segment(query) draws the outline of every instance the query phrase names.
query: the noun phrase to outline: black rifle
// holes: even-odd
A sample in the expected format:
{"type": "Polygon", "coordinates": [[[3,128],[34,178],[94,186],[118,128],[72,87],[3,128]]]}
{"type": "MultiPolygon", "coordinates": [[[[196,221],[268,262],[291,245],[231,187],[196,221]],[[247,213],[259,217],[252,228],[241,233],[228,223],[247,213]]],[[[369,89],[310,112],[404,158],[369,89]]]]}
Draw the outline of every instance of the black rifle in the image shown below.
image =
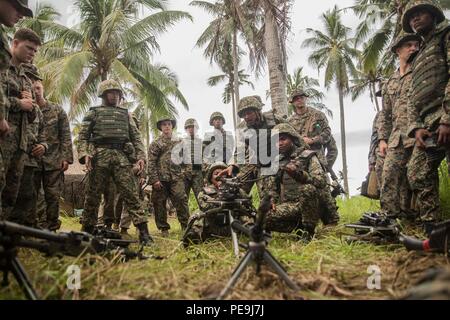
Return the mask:
{"type": "Polygon", "coordinates": [[[8,275],[11,272],[22,289],[27,298],[31,300],[35,300],[39,299],[33,287],[25,270],[17,257],[18,248],[28,248],[37,250],[50,256],[62,256],[64,255],[76,257],[87,253],[98,254],[114,250],[123,255],[125,259],[140,258],[142,257],[140,252],[136,253],[128,249],[129,245],[138,241],[122,240],[120,234],[111,230],[101,229],[96,230],[95,235],[81,232],[56,233],[28,227],[6,221],[0,221],[0,269],[3,273],[3,277],[2,286],[9,286],[8,275]]]}

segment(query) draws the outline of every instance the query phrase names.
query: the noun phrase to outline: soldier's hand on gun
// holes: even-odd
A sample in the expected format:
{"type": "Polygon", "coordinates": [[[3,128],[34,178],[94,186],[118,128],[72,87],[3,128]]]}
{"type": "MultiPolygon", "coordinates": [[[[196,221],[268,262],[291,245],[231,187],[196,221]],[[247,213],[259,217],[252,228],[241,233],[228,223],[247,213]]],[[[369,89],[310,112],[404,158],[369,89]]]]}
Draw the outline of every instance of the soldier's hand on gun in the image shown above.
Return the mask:
{"type": "Polygon", "coordinates": [[[440,125],[436,132],[438,136],[438,141],[436,142],[440,145],[446,145],[450,144],[450,126],[448,125],[440,125]]]}
{"type": "Polygon", "coordinates": [[[33,157],[39,158],[43,156],[44,155],[46,150],[44,146],[40,144],[38,144],[34,146],[31,153],[33,157]]]}
{"type": "Polygon", "coordinates": [[[153,188],[157,190],[161,190],[163,187],[162,183],[159,181],[155,182],[152,186],[153,188]]]}
{"type": "Polygon", "coordinates": [[[422,149],[425,149],[426,147],[426,146],[425,142],[426,138],[433,136],[432,135],[428,130],[424,129],[418,129],[415,133],[416,142],[416,146],[422,149]]]}
{"type": "Polygon", "coordinates": [[[67,171],[69,167],[69,163],[67,161],[63,160],[61,163],[61,168],[60,168],[62,172],[63,172],[67,171]]]}
{"type": "Polygon", "coordinates": [[[92,157],[90,156],[85,156],[85,163],[86,169],[87,171],[91,171],[93,170],[92,161],[92,157]]]}
{"type": "Polygon", "coordinates": [[[382,157],[386,157],[387,153],[387,150],[388,146],[385,140],[380,140],[379,145],[379,153],[382,157]]]}
{"type": "Polygon", "coordinates": [[[8,124],[7,120],[4,119],[0,121],[0,137],[2,138],[6,137],[10,130],[9,124],[8,124]]]}

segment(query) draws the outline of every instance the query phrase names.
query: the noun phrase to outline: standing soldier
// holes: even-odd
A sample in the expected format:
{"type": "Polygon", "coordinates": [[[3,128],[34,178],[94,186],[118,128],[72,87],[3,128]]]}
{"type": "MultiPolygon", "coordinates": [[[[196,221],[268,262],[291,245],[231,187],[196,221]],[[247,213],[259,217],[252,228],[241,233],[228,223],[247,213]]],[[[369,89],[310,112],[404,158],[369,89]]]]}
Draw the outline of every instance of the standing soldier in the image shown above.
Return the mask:
{"type": "Polygon", "coordinates": [[[185,168],[185,191],[188,198],[189,199],[191,188],[193,192],[195,197],[198,203],[198,195],[201,191],[203,186],[202,159],[202,140],[197,137],[198,125],[197,121],[191,118],[186,120],[184,128],[185,128],[187,134],[187,138],[183,140],[184,146],[183,148],[186,152],[187,157],[184,168],[185,168]]]}
{"type": "Polygon", "coordinates": [[[450,27],[441,8],[435,1],[427,0],[415,0],[408,3],[403,18],[403,31],[408,32],[414,32],[424,39],[423,44],[415,58],[412,64],[412,73],[411,88],[409,94],[408,116],[409,120],[408,136],[417,140],[408,167],[408,176],[413,192],[417,194],[417,205],[421,221],[426,232],[430,233],[435,222],[440,219],[440,206],[438,184],[438,168],[444,158],[450,144],[450,107],[448,97],[450,90],[449,79],[450,27]]]}
{"type": "Polygon", "coordinates": [[[102,186],[105,180],[111,177],[118,191],[122,195],[134,224],[139,232],[139,239],[142,244],[147,245],[152,241],[148,231],[147,220],[140,206],[137,191],[135,187],[135,180],[132,175],[132,164],[138,165],[142,173],[145,167],[145,152],[139,133],[127,110],[119,106],[123,96],[123,91],[120,85],[114,80],[105,80],[98,86],[98,96],[102,98],[102,106],[91,108],[85,117],[79,135],[79,155],[81,164],[85,164],[90,175],[89,184],[89,191],[86,196],[82,221],[82,230],[90,233],[94,232],[97,221],[98,210],[102,186]]]}
{"type": "Polygon", "coordinates": [[[415,141],[407,136],[408,125],[407,112],[407,107],[408,101],[407,94],[410,87],[411,79],[411,74],[410,65],[408,62],[411,56],[416,53],[419,48],[420,39],[417,35],[401,33],[394,42],[391,51],[398,56],[400,65],[398,70],[393,74],[383,87],[383,108],[379,115],[378,124],[378,129],[379,151],[382,157],[385,157],[382,178],[380,199],[382,212],[395,218],[400,216],[402,213],[410,217],[414,218],[411,208],[411,200],[412,196],[407,177],[406,167],[411,156],[415,141]]]}
{"type": "MultiPolygon", "coordinates": [[[[308,94],[303,90],[299,89],[294,91],[291,95],[289,103],[293,104],[295,113],[288,119],[289,124],[296,130],[306,144],[314,151],[324,167],[327,168],[326,158],[324,152],[324,146],[330,142],[331,136],[331,130],[329,126],[327,118],[323,112],[307,106],[307,102],[308,94]]],[[[328,185],[319,191],[319,195],[322,209],[321,218],[324,224],[337,224],[339,220],[339,216],[337,211],[336,200],[332,197],[330,189],[328,185]]]]}
{"type": "MultiPolygon", "coordinates": [[[[29,29],[24,28],[19,30],[15,33],[11,48],[12,58],[9,67],[5,73],[5,77],[3,81],[3,90],[7,93],[8,115],[8,121],[12,132],[1,142],[1,148],[3,153],[6,176],[6,185],[2,195],[3,214],[7,216],[10,214],[16,203],[21,179],[28,150],[28,140],[27,130],[28,125],[34,121],[37,115],[37,109],[39,108],[35,103],[35,98],[31,80],[26,77],[22,64],[30,63],[34,58],[41,43],[41,40],[35,32],[29,29]]],[[[46,151],[44,145],[38,144],[31,151],[32,157],[41,157],[46,151]]]]}
{"type": "Polygon", "coordinates": [[[277,117],[272,111],[262,113],[263,104],[260,96],[249,96],[241,99],[238,106],[238,116],[243,120],[238,127],[238,134],[239,136],[235,153],[235,158],[232,165],[222,172],[222,175],[232,176],[233,172],[233,168],[239,168],[240,170],[238,177],[245,183],[242,188],[247,193],[249,194],[256,180],[258,180],[257,185],[260,195],[264,188],[264,180],[261,180],[261,171],[263,167],[270,167],[271,164],[262,163],[260,156],[262,147],[266,148],[269,152],[271,149],[271,131],[276,125],[285,121],[277,117]],[[253,146],[251,142],[257,142],[259,145],[253,146]],[[237,163],[242,160],[245,160],[245,164],[237,163]],[[256,160],[257,163],[251,163],[250,160],[256,160]]]}
{"type": "Polygon", "coordinates": [[[206,134],[203,144],[204,148],[204,158],[206,167],[218,162],[229,163],[233,155],[234,149],[234,138],[231,132],[226,131],[223,127],[226,123],[223,114],[219,112],[214,112],[210,117],[209,123],[215,130],[206,134]]]}
{"type": "Polygon", "coordinates": [[[162,135],[150,145],[148,155],[148,181],[152,186],[152,201],[155,213],[155,219],[157,227],[161,232],[162,236],[167,237],[169,233],[170,226],[167,221],[167,212],[166,203],[169,197],[176,209],[178,219],[181,225],[183,231],[186,227],[188,222],[189,216],[188,200],[184,189],[185,187],[183,179],[183,166],[174,162],[172,152],[176,146],[180,144],[181,140],[173,136],[173,130],[176,126],[176,120],[168,118],[164,118],[157,122],[157,128],[161,131],[162,135]]]}
{"type": "MultiPolygon", "coordinates": [[[[382,175],[385,157],[381,155],[379,151],[379,131],[378,127],[379,125],[378,121],[381,112],[378,112],[375,116],[373,121],[371,139],[369,150],[368,160],[369,164],[369,176],[371,172],[375,172],[378,188],[378,194],[382,184],[382,175]]],[[[379,198],[379,195],[376,197],[379,198]]],[[[380,94],[381,97],[381,91],[380,94]]]]}
{"type": "Polygon", "coordinates": [[[273,133],[278,135],[278,147],[280,154],[280,168],[278,174],[269,178],[267,191],[274,201],[273,208],[269,211],[266,222],[266,230],[289,233],[295,230],[301,231],[302,236],[305,240],[309,240],[313,237],[317,223],[319,220],[319,203],[317,195],[317,191],[327,186],[326,174],[315,152],[308,147],[293,127],[288,124],[280,124],[274,128],[273,133]]]}
{"type": "MultiPolygon", "coordinates": [[[[0,0],[0,78],[0,139],[3,139],[8,133],[10,129],[7,119],[8,117],[7,95],[2,84],[6,72],[10,66],[11,54],[8,43],[6,32],[2,26],[10,27],[14,27],[15,24],[25,16],[33,17],[32,11],[28,7],[28,0],[0,0]]],[[[5,180],[6,170],[7,170],[4,159],[3,152],[0,152],[0,220],[2,217],[2,210],[1,195],[5,186],[5,180]]]]}
{"type": "MultiPolygon", "coordinates": [[[[39,144],[43,146],[47,150],[49,150],[46,134],[44,119],[41,109],[44,97],[43,91],[42,80],[35,66],[31,64],[24,64],[22,66],[26,75],[32,82],[37,104],[40,108],[36,108],[36,112],[37,116],[33,122],[28,124],[27,130],[28,150],[23,173],[20,185],[17,201],[11,214],[7,219],[22,224],[33,227],[37,227],[37,221],[36,208],[39,186],[41,185],[36,180],[37,171],[39,167],[40,158],[35,157],[31,155],[31,151],[39,144]]],[[[56,229],[50,230],[55,231],[56,229]]]]}

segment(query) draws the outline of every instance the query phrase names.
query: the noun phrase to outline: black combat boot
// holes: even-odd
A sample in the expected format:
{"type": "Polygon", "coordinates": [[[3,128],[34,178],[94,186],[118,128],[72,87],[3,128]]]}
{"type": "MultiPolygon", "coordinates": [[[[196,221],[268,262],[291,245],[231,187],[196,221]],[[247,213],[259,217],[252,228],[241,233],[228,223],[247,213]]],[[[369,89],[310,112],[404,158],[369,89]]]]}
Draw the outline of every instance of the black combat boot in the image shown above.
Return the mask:
{"type": "Polygon", "coordinates": [[[139,243],[145,246],[151,245],[154,242],[152,237],[150,236],[147,223],[142,223],[136,226],[139,232],[139,243]]]}

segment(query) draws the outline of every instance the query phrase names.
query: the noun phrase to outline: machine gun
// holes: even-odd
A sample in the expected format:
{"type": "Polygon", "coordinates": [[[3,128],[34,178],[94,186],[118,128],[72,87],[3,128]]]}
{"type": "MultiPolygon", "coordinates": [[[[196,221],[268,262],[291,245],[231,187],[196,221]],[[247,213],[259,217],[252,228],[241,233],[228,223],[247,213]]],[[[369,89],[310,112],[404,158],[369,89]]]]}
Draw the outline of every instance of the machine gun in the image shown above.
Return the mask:
{"type": "Polygon", "coordinates": [[[134,252],[128,249],[129,245],[138,241],[122,240],[120,234],[111,230],[99,229],[93,235],[81,232],[55,233],[28,227],[6,221],[0,221],[0,269],[3,273],[2,287],[9,285],[8,276],[10,272],[12,273],[24,293],[28,299],[33,300],[39,299],[34,289],[24,268],[18,258],[17,253],[19,248],[28,248],[37,250],[50,256],[62,256],[64,255],[76,257],[89,253],[94,254],[101,254],[105,252],[115,252],[123,255],[125,259],[142,258],[141,252],[134,252]]]}
{"type": "Polygon", "coordinates": [[[220,225],[229,225],[233,246],[233,252],[237,258],[239,255],[239,245],[236,231],[231,227],[233,222],[242,218],[240,217],[247,217],[254,219],[256,216],[255,210],[252,205],[250,197],[244,197],[241,193],[242,183],[238,177],[228,178],[220,178],[221,183],[218,189],[216,197],[207,201],[209,203],[215,205],[215,208],[209,210],[195,216],[190,221],[182,239],[184,244],[190,232],[196,221],[209,216],[214,216],[216,221],[220,219],[220,225]]]}

